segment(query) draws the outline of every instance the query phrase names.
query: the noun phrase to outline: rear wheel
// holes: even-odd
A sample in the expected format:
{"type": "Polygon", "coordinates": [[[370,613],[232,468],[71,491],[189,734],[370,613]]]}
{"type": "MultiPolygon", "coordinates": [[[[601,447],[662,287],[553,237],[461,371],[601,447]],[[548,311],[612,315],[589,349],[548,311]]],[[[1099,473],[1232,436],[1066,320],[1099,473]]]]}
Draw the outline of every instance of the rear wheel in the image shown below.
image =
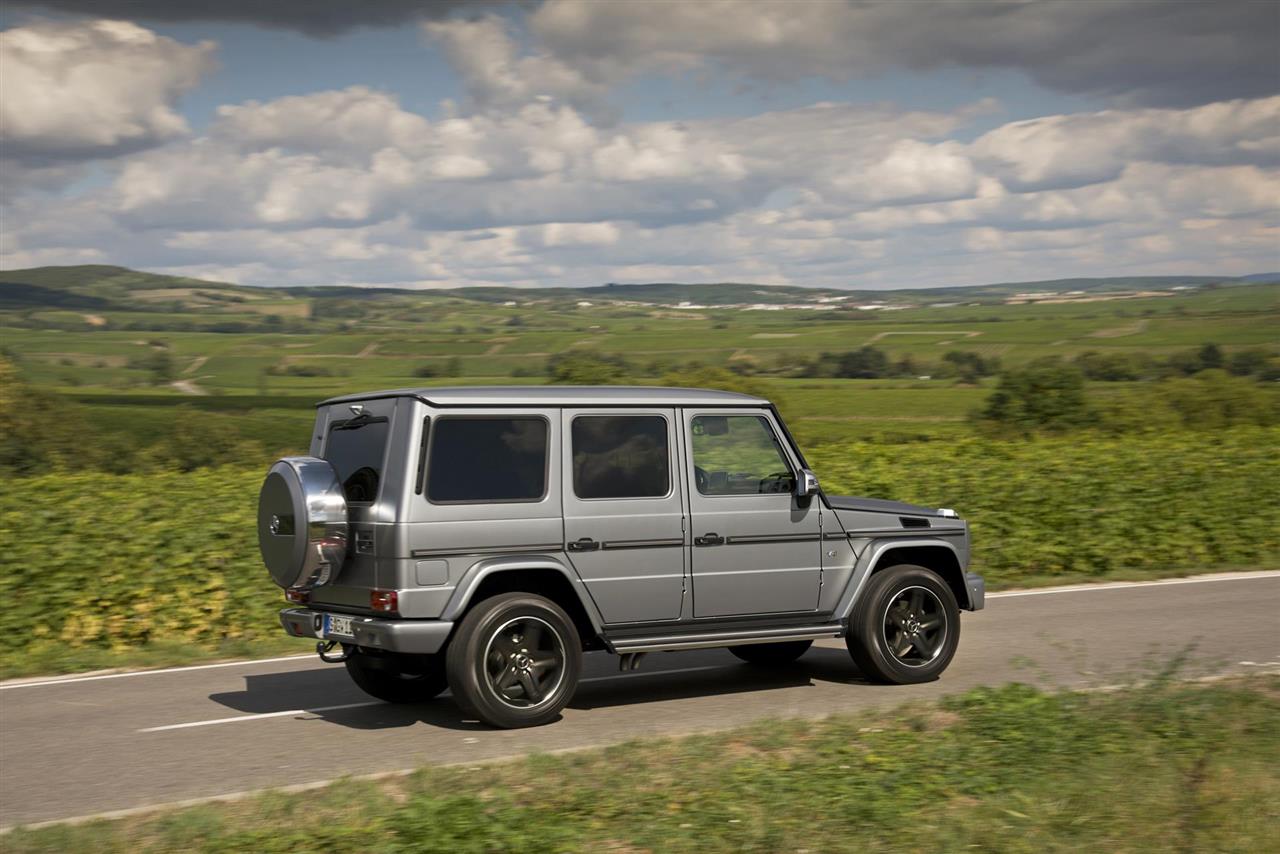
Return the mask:
{"type": "Polygon", "coordinates": [[[575,693],[582,662],[581,641],[571,618],[557,604],[542,596],[518,592],[494,596],[475,605],[462,620],[447,651],[448,683],[459,706],[482,721],[498,728],[514,728],[540,725],[554,720],[575,693]]]}
{"type": "Polygon", "coordinates": [[[795,641],[744,645],[728,647],[729,651],[738,658],[753,665],[769,667],[783,666],[794,662],[812,646],[812,640],[795,641]]]}
{"type": "Polygon", "coordinates": [[[392,703],[414,703],[428,701],[443,692],[447,686],[443,656],[435,655],[411,655],[387,653],[366,653],[356,649],[351,652],[345,662],[348,673],[357,686],[373,697],[392,703]]]}
{"type": "Polygon", "coordinates": [[[933,681],[946,669],[955,653],[959,639],[959,611],[954,594],[945,581],[933,571],[924,567],[901,564],[873,574],[854,612],[846,639],[850,654],[865,676],[876,681],[905,684],[933,681]]]}

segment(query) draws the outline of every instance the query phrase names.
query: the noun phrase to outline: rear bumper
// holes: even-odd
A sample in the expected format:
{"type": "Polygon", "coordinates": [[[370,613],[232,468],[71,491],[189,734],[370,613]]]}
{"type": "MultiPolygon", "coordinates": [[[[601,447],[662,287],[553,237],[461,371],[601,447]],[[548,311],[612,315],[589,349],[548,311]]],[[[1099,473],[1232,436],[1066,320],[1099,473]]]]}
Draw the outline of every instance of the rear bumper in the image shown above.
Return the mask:
{"type": "MultiPolygon", "coordinates": [[[[352,616],[354,640],[350,641],[340,638],[331,639],[360,646],[402,653],[421,654],[436,654],[446,643],[454,624],[449,621],[394,619],[360,616],[352,616]]],[[[290,608],[280,611],[280,621],[286,632],[295,637],[325,639],[322,634],[323,616],[325,612],[302,608],[290,608]]]]}
{"type": "Polygon", "coordinates": [[[968,610],[975,611],[983,609],[985,605],[985,583],[984,578],[980,574],[967,572],[965,574],[965,582],[968,595],[969,605],[968,610]]]}

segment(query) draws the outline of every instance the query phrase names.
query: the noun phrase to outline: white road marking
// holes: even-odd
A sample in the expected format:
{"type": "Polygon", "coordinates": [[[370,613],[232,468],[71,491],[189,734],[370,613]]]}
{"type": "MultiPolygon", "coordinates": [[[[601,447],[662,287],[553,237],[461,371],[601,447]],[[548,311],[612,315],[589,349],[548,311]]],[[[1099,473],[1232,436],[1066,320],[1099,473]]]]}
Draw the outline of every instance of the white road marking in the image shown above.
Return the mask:
{"type": "Polygon", "coordinates": [[[147,670],[140,670],[63,678],[39,678],[31,680],[13,681],[0,684],[0,690],[4,690],[106,680],[130,677],[165,674],[279,662],[311,658],[315,658],[315,653],[302,654],[271,658],[245,660],[147,670]]]}
{"type": "Polygon", "coordinates": [[[1280,577],[1280,570],[1248,572],[1135,582],[1113,582],[1052,587],[1037,589],[994,592],[986,595],[986,599],[1024,597],[1029,596],[1084,592],[1091,592],[1148,587],[1264,579],[1280,577]]]}
{"type": "MultiPolygon", "coordinates": [[[[331,711],[368,707],[389,705],[378,700],[355,703],[234,716],[214,719],[149,727],[136,730],[141,733],[161,732],[232,723],[287,717],[331,711]]],[[[660,671],[635,672],[588,678],[579,680],[579,684],[648,676],[672,675],[725,669],[734,665],[720,665],[660,671]]]]}
{"type": "MultiPolygon", "coordinates": [[[[1183,578],[1134,582],[1089,583],[1027,590],[1018,590],[986,593],[986,599],[1008,598],[1063,593],[1125,589],[1141,587],[1262,579],[1280,577],[1280,569],[1216,574],[1183,578]]],[[[0,683],[0,691],[5,690],[87,682],[114,679],[263,664],[314,658],[314,652],[273,658],[242,660],[209,664],[69,677],[41,678],[0,683]]]]}
{"type": "Polygon", "coordinates": [[[381,705],[388,705],[379,701],[369,701],[365,702],[318,707],[307,709],[297,709],[274,712],[235,716],[216,719],[158,726],[139,729],[137,732],[154,732],[167,731],[246,721],[292,716],[338,710],[381,705]]]}

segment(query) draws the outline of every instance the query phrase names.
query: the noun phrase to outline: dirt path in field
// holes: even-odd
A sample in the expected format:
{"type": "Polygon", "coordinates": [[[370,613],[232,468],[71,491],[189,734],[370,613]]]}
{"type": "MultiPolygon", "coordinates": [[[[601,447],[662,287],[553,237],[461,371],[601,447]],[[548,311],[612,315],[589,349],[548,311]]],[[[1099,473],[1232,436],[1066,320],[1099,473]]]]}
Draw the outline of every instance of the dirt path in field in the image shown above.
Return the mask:
{"type": "Polygon", "coordinates": [[[1145,331],[1150,323],[1147,319],[1139,319],[1135,323],[1124,326],[1098,330],[1090,333],[1088,337],[1095,338],[1111,338],[1124,337],[1139,334],[1145,331]]]}
{"type": "Polygon", "coordinates": [[[209,356],[201,356],[194,359],[191,364],[186,367],[183,372],[184,375],[189,375],[193,374],[208,361],[209,356]]]}
{"type": "Polygon", "coordinates": [[[373,355],[377,350],[380,345],[378,341],[367,345],[356,355],[356,358],[367,358],[373,355]]]}
{"type": "Polygon", "coordinates": [[[195,396],[208,396],[209,392],[195,383],[194,381],[188,380],[178,380],[170,383],[171,387],[185,394],[195,396]]]}
{"type": "MultiPolygon", "coordinates": [[[[880,332],[868,339],[868,343],[874,343],[886,337],[894,335],[933,336],[962,336],[966,338],[971,338],[979,336],[984,333],[980,331],[947,331],[943,332],[931,331],[887,331],[885,332],[880,332]]],[[[951,343],[947,341],[937,343],[951,343]]]]}

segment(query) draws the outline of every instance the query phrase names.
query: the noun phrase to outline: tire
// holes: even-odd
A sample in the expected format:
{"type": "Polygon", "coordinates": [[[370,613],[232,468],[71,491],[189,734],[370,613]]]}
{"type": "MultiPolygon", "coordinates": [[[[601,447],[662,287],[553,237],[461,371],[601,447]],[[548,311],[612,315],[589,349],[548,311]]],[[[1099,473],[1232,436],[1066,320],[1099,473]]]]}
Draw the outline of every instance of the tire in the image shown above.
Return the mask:
{"type": "Polygon", "coordinates": [[[463,711],[492,726],[507,729],[541,725],[556,719],[576,690],[582,663],[582,643],[572,620],[556,603],[539,595],[517,592],[498,595],[477,603],[460,622],[446,654],[448,682],[455,699],[463,711]]]}
{"type": "Polygon", "coordinates": [[[812,646],[812,640],[794,641],[743,645],[728,647],[729,652],[743,661],[755,665],[765,667],[778,667],[793,663],[812,646]]]}
{"type": "Polygon", "coordinates": [[[934,571],[921,566],[900,564],[873,574],[854,611],[845,643],[853,659],[864,675],[874,681],[896,684],[912,684],[936,680],[948,666],[958,646],[960,625],[958,608],[954,594],[946,582],[934,571]]]}
{"type": "Polygon", "coordinates": [[[403,655],[380,653],[365,653],[358,650],[352,651],[345,662],[348,673],[357,686],[373,697],[391,703],[404,704],[425,702],[434,698],[447,688],[443,655],[403,655]]]}

